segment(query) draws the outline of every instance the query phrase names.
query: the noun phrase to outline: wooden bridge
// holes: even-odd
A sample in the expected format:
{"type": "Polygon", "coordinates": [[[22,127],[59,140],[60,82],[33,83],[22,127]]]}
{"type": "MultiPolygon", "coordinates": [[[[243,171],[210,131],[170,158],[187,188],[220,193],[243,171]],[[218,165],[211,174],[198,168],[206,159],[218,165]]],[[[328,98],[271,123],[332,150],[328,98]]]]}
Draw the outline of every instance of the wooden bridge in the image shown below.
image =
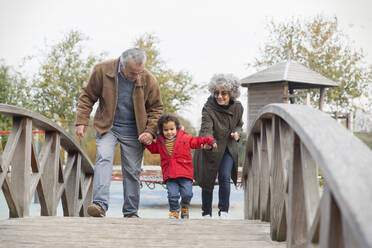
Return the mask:
{"type": "Polygon", "coordinates": [[[113,218],[79,218],[87,215],[86,208],[92,200],[92,189],[93,167],[91,163],[74,139],[54,123],[40,115],[21,108],[0,104],[0,113],[14,117],[12,130],[0,159],[0,184],[8,205],[10,219],[0,221],[0,247],[112,247],[116,246],[133,247],[333,247],[372,247],[372,151],[350,132],[323,112],[309,107],[300,105],[274,104],[268,105],[261,110],[249,131],[245,164],[243,170],[243,181],[245,188],[245,220],[207,220],[201,219],[179,220],[133,219],[113,218]],[[39,195],[41,210],[40,217],[28,217],[31,200],[35,192],[39,195]],[[38,157],[32,134],[32,129],[45,130],[44,142],[38,157]],[[64,217],[55,217],[58,201],[62,203],[64,217]],[[319,184],[319,173],[322,177],[320,188],[319,184]]]}

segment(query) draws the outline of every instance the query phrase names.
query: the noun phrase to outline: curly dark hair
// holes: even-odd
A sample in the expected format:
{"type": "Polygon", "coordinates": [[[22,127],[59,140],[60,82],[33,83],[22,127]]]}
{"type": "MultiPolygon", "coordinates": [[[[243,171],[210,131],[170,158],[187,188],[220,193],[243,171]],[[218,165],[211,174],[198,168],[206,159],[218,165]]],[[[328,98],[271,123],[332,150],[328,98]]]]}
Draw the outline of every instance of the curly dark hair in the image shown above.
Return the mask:
{"type": "Polygon", "coordinates": [[[163,131],[163,127],[164,123],[168,123],[168,122],[172,121],[176,124],[176,128],[177,130],[181,129],[181,125],[179,120],[175,115],[171,114],[165,114],[161,116],[158,121],[158,130],[160,135],[164,136],[163,131]]]}

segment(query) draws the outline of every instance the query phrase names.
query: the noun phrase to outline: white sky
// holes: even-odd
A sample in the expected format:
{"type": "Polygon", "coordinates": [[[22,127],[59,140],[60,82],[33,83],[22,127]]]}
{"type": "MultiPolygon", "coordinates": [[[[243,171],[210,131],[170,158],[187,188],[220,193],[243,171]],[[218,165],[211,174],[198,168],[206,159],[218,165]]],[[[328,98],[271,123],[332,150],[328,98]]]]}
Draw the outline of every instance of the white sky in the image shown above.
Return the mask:
{"type": "MultiPolygon", "coordinates": [[[[66,32],[75,28],[90,37],[89,49],[97,53],[107,52],[109,58],[118,57],[122,51],[130,47],[138,36],[145,33],[153,33],[159,37],[161,57],[166,61],[169,67],[175,70],[184,70],[192,73],[195,83],[206,83],[214,73],[233,73],[240,79],[254,72],[247,70],[246,64],[256,56],[260,45],[264,43],[266,34],[264,27],[267,19],[273,17],[278,21],[294,16],[309,17],[317,14],[336,15],[339,19],[342,30],[355,41],[355,46],[363,49],[367,55],[368,63],[372,65],[372,0],[313,0],[309,1],[293,0],[261,0],[257,1],[241,0],[210,0],[134,0],[130,1],[96,0],[31,0],[0,0],[0,56],[9,65],[18,66],[24,57],[37,54],[46,43],[50,44],[61,39],[66,32]]],[[[207,94],[203,94],[194,99],[192,103],[181,111],[185,117],[190,120],[195,127],[199,128],[202,104],[206,101],[207,94]]],[[[240,100],[245,103],[244,96],[240,100]]]]}

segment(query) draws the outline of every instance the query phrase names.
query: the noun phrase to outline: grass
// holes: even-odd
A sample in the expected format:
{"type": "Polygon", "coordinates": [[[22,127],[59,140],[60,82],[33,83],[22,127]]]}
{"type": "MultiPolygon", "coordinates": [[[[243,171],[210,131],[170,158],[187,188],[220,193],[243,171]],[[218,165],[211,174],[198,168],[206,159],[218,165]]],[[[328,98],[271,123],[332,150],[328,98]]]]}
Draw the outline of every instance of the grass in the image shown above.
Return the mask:
{"type": "Polygon", "coordinates": [[[362,141],[371,149],[372,149],[372,132],[367,133],[355,132],[354,134],[362,141]]]}

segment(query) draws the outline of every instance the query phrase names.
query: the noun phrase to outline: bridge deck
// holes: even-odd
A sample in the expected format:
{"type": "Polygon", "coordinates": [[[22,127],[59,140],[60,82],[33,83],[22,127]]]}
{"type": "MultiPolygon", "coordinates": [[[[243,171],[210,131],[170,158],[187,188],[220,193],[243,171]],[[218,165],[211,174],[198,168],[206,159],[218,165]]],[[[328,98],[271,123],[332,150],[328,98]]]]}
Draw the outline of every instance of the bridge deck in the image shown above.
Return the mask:
{"type": "Polygon", "coordinates": [[[269,224],[257,221],[245,220],[205,220],[201,219],[179,220],[157,219],[128,219],[107,217],[101,218],[59,217],[25,217],[27,218],[11,219],[0,221],[0,247],[81,247],[215,247],[268,247],[285,247],[286,243],[280,243],[271,241],[269,233],[269,224]]]}

